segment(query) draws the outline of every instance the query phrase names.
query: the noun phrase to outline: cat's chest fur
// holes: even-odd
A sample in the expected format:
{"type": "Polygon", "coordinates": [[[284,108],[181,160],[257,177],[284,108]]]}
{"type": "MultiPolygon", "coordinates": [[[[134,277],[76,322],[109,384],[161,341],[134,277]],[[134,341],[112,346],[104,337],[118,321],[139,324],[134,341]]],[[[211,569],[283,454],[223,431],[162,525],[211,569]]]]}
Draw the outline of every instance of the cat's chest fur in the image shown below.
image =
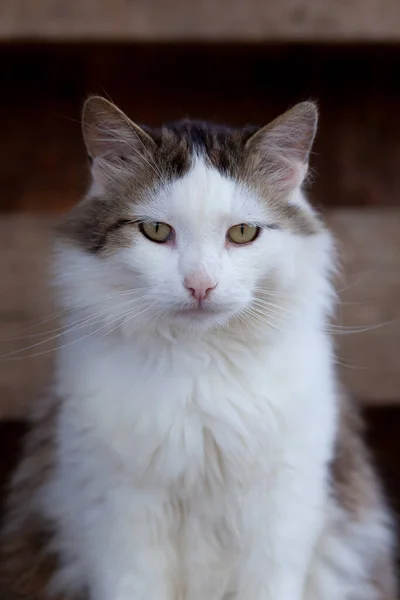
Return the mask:
{"type": "Polygon", "coordinates": [[[306,369],[299,357],[296,364],[291,356],[294,348],[280,349],[280,361],[275,360],[263,347],[245,349],[236,343],[225,342],[222,349],[214,339],[212,343],[177,345],[161,340],[157,353],[145,344],[100,345],[89,355],[72,354],[64,364],[64,379],[59,383],[69,396],[65,423],[89,431],[88,437],[96,452],[108,453],[116,468],[121,468],[140,485],[163,488],[176,486],[189,492],[203,484],[209,487],[234,481],[239,485],[246,485],[247,479],[267,466],[272,473],[275,460],[282,460],[283,436],[292,436],[292,445],[298,443],[293,428],[301,427],[300,414],[311,410],[312,394],[306,394],[314,385],[308,362],[306,369]],[[293,370],[289,374],[281,362],[286,351],[293,370]]]}

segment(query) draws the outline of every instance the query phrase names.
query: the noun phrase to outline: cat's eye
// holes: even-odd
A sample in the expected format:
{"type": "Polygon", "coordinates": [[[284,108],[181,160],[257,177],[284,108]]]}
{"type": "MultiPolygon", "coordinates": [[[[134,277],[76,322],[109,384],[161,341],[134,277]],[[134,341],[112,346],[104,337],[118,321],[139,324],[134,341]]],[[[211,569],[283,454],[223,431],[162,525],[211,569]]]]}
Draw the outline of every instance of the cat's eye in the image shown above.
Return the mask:
{"type": "Polygon", "coordinates": [[[171,239],[172,233],[172,229],[167,223],[149,221],[147,222],[140,223],[139,228],[143,235],[150,240],[159,243],[164,243],[171,239]]]}
{"type": "Polygon", "coordinates": [[[227,236],[230,241],[235,244],[246,244],[254,241],[257,237],[260,231],[259,227],[243,223],[231,227],[228,231],[227,236]]]}

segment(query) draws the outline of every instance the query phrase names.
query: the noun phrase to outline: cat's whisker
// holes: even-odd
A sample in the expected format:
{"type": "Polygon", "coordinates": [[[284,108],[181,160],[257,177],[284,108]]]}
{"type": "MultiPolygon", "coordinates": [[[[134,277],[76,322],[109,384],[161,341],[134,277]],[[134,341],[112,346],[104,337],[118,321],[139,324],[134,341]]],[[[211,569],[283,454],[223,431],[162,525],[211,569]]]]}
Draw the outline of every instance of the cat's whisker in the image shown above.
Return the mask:
{"type": "Polygon", "coordinates": [[[264,304],[253,302],[249,307],[260,314],[267,314],[272,315],[280,319],[285,321],[295,314],[291,311],[281,311],[276,309],[278,308],[273,307],[268,304],[264,304]]]}
{"type": "MultiPolygon", "coordinates": [[[[0,339],[0,343],[12,342],[38,338],[61,332],[60,335],[63,335],[74,329],[82,327],[94,320],[98,319],[102,316],[112,312],[117,309],[131,303],[141,301],[146,296],[142,296],[139,298],[130,298],[124,301],[102,309],[102,310],[83,317],[71,323],[67,323],[59,327],[54,329],[32,334],[26,334],[28,335],[0,339]]],[[[43,340],[44,344],[47,340],[43,340]]]]}
{"type": "Polygon", "coordinates": [[[241,314],[237,314],[238,322],[243,324],[248,330],[251,334],[254,334],[255,332],[255,325],[250,320],[245,318],[245,315],[241,314]]]}
{"type": "MultiPolygon", "coordinates": [[[[114,320],[111,324],[114,325],[111,329],[104,331],[106,332],[99,337],[92,341],[95,343],[99,342],[102,339],[133,319],[138,317],[138,316],[142,315],[152,309],[155,303],[147,306],[142,310],[136,313],[134,310],[130,311],[114,320]],[[113,324],[118,321],[116,325],[113,324]]],[[[94,334],[102,331],[110,325],[110,322],[108,324],[92,333],[94,334]]],[[[78,341],[83,341],[90,336],[86,336],[78,341]]]]}
{"type": "Polygon", "coordinates": [[[386,322],[374,324],[363,326],[351,326],[331,324],[326,326],[323,330],[327,333],[335,335],[343,335],[350,334],[365,333],[386,327],[391,326],[394,324],[398,323],[400,319],[397,318],[386,322]]]}
{"type": "Polygon", "coordinates": [[[266,295],[268,297],[273,296],[290,299],[296,297],[296,296],[291,293],[280,292],[273,289],[267,289],[269,288],[254,286],[254,291],[260,294],[266,295]]]}
{"type": "Polygon", "coordinates": [[[252,326],[253,326],[255,331],[253,332],[257,333],[259,331],[256,327],[254,321],[257,322],[261,323],[265,326],[266,325],[271,328],[279,331],[279,328],[273,323],[267,319],[262,319],[253,314],[249,314],[244,317],[252,326]]]}
{"type": "Polygon", "coordinates": [[[368,275],[367,273],[364,273],[354,281],[335,291],[338,295],[339,294],[349,290],[360,285],[360,283],[364,281],[368,275]]]}
{"type": "MultiPolygon", "coordinates": [[[[14,356],[21,354],[37,347],[42,346],[62,337],[62,336],[67,335],[76,330],[94,323],[109,312],[111,315],[113,310],[122,310],[122,316],[126,309],[124,305],[127,303],[131,303],[135,301],[135,299],[131,299],[119,305],[116,305],[87,317],[77,323],[66,325],[64,330],[58,333],[38,342],[13,351],[2,355],[0,355],[0,360],[11,358],[14,356]]],[[[121,317],[121,315],[117,315],[117,319],[121,317]]],[[[33,355],[29,354],[29,356],[36,356],[36,354],[33,355]]],[[[53,349],[49,351],[55,351],[53,349]]]]}
{"type": "Polygon", "coordinates": [[[104,309],[87,317],[80,321],[66,325],[66,333],[80,328],[101,320],[101,317],[109,315],[113,317],[118,315],[114,315],[115,311],[126,311],[126,305],[131,306],[133,303],[142,302],[145,297],[141,297],[139,298],[131,298],[122,302],[115,304],[104,309]]]}
{"type": "Polygon", "coordinates": [[[265,325],[266,324],[271,327],[279,331],[281,331],[281,330],[276,324],[276,320],[274,324],[271,320],[265,317],[268,315],[262,314],[261,314],[254,309],[255,308],[248,307],[243,311],[243,315],[251,316],[252,318],[261,323],[265,325]]]}
{"type": "Polygon", "coordinates": [[[267,312],[268,313],[276,316],[282,319],[286,319],[295,314],[293,311],[289,311],[285,310],[281,311],[267,303],[260,303],[254,300],[250,305],[250,307],[257,310],[261,313],[267,312]]]}
{"type": "Polygon", "coordinates": [[[349,362],[339,358],[340,357],[335,356],[334,359],[335,364],[342,367],[347,369],[360,370],[365,370],[365,367],[358,365],[349,362]]]}
{"type": "Polygon", "coordinates": [[[285,321],[280,316],[273,313],[269,313],[264,311],[260,312],[262,311],[257,312],[253,310],[251,314],[254,316],[257,315],[259,319],[264,320],[262,319],[266,319],[270,322],[276,323],[278,325],[282,325],[282,327],[285,323],[285,321]]]}
{"type": "MultiPolygon", "coordinates": [[[[92,336],[110,327],[115,325],[116,322],[118,324],[112,329],[116,329],[122,325],[127,316],[136,311],[137,315],[141,314],[144,311],[138,310],[138,306],[128,310],[124,309],[121,314],[116,315],[109,321],[105,323],[100,327],[94,331],[89,332],[88,334],[74,340],[72,341],[78,343],[83,341],[87,338],[92,336]]],[[[61,349],[69,345],[68,343],[60,346],[56,349],[61,349]]]]}
{"type": "Polygon", "coordinates": [[[276,304],[272,302],[257,298],[254,298],[252,302],[254,304],[264,307],[275,309],[278,311],[283,312],[289,314],[294,314],[294,312],[280,305],[276,304]]]}
{"type": "MultiPolygon", "coordinates": [[[[111,322],[106,323],[96,330],[88,333],[84,336],[77,338],[66,343],[41,352],[37,352],[28,355],[29,358],[33,358],[58,351],[62,349],[79,343],[112,325],[118,321],[119,322],[115,329],[120,326],[123,322],[124,317],[130,312],[128,311],[111,320],[111,322]]],[[[2,356],[0,356],[0,360],[4,359],[7,360],[22,360],[28,358],[25,356],[16,356],[16,355],[39,346],[47,342],[47,343],[60,337],[60,334],[44,341],[13,352],[2,356]]],[[[138,315],[142,314],[143,311],[139,311],[138,315]]],[[[152,308],[150,306],[145,309],[146,310],[152,308]]]]}
{"type": "Polygon", "coordinates": [[[97,304],[107,300],[126,295],[130,295],[139,291],[144,291],[148,290],[147,286],[142,288],[137,288],[129,290],[123,290],[102,296],[80,304],[74,304],[74,308],[67,308],[56,312],[46,317],[42,317],[38,319],[33,320],[26,323],[26,328],[31,329],[37,327],[47,322],[60,317],[71,312],[72,310],[85,308],[94,304],[97,304]]]}

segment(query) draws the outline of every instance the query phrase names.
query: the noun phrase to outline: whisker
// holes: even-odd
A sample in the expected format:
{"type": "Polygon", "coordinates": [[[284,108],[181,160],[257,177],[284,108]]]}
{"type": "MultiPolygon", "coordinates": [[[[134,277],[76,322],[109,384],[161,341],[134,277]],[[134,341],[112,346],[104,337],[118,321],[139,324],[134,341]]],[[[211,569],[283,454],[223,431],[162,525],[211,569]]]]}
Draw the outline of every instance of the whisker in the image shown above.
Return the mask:
{"type": "Polygon", "coordinates": [[[282,312],[284,312],[288,314],[295,314],[291,311],[279,305],[262,299],[257,298],[253,298],[253,303],[258,305],[260,306],[277,309],[282,312]]]}
{"type": "MultiPolygon", "coordinates": [[[[0,355],[0,360],[9,358],[27,351],[44,345],[61,337],[69,333],[86,325],[90,324],[94,321],[95,322],[99,315],[96,314],[86,318],[83,323],[79,323],[76,325],[68,326],[68,329],[62,332],[30,345],[20,349],[15,350],[6,354],[0,355]]],[[[122,305],[118,308],[125,310],[125,309],[122,305]]],[[[111,312],[108,308],[104,313],[111,312]]],[[[126,302],[131,302],[134,300],[130,300],[126,302]]],[[[116,318],[120,318],[120,315],[116,318]]],[[[102,313],[103,311],[99,311],[102,313]]]]}
{"type": "Polygon", "coordinates": [[[339,358],[340,357],[335,356],[334,359],[335,364],[345,368],[359,370],[364,370],[367,368],[362,366],[354,364],[339,358]]]}
{"type": "Polygon", "coordinates": [[[144,287],[130,290],[124,290],[111,294],[103,296],[94,300],[91,300],[84,303],[75,305],[71,308],[67,308],[56,312],[49,316],[33,320],[26,323],[26,327],[29,329],[39,326],[44,323],[62,316],[76,309],[82,309],[93,304],[96,304],[117,297],[131,294],[135,292],[149,289],[144,287]]]}
{"type": "MultiPolygon", "coordinates": [[[[144,308],[141,312],[135,313],[134,310],[130,311],[118,319],[116,320],[123,319],[108,331],[107,331],[98,338],[91,343],[97,343],[106,336],[110,334],[117,329],[122,325],[141,315],[154,307],[154,302],[144,308]],[[133,312],[134,314],[130,314],[133,312]]],[[[110,324],[108,324],[106,326],[99,329],[93,333],[98,333],[110,324]]],[[[84,336],[83,340],[85,339],[90,336],[84,336]]],[[[114,322],[112,324],[116,321],[112,321],[114,322]]]]}
{"type": "Polygon", "coordinates": [[[280,328],[274,323],[270,320],[265,317],[267,316],[263,314],[258,312],[257,310],[250,307],[248,307],[243,311],[243,315],[247,315],[250,316],[259,322],[267,325],[279,331],[283,330],[280,328]]]}
{"type": "Polygon", "coordinates": [[[274,296],[282,298],[292,298],[296,297],[293,294],[289,293],[281,292],[263,287],[256,287],[258,286],[254,287],[254,291],[258,293],[263,294],[270,297],[270,296],[274,296]]]}
{"type": "Polygon", "coordinates": [[[367,273],[363,273],[360,277],[351,283],[338,290],[336,290],[336,293],[339,294],[343,292],[353,288],[360,284],[361,282],[365,280],[365,279],[368,275],[367,273]]]}
{"type": "Polygon", "coordinates": [[[129,303],[140,301],[143,297],[141,298],[131,298],[110,307],[105,308],[88,316],[88,315],[77,320],[54,329],[22,336],[7,338],[0,338],[0,343],[10,342],[38,338],[59,332],[65,332],[60,335],[77,328],[84,326],[92,321],[97,319],[102,316],[129,303]]]}
{"type": "MultiPolygon", "coordinates": [[[[120,321],[116,328],[122,324],[123,315],[120,315],[114,319],[110,322],[105,324],[101,327],[96,330],[91,332],[86,335],[76,339],[70,341],[60,346],[32,354],[29,355],[29,358],[33,358],[54,352],[62,349],[79,343],[101,331],[118,321],[120,321]]],[[[16,354],[38,346],[41,344],[35,344],[30,346],[19,351],[15,351],[6,355],[0,356],[0,359],[15,360],[21,360],[27,357],[12,356],[16,354]]],[[[46,341],[48,342],[61,336],[55,336],[46,341]]],[[[142,314],[142,311],[137,314],[142,314]]],[[[125,315],[130,313],[128,311],[125,315]]],[[[151,308],[151,306],[146,308],[151,308]]],[[[134,310],[132,308],[132,313],[134,310]]]]}
{"type": "Polygon", "coordinates": [[[251,308],[255,309],[259,312],[262,313],[266,312],[272,315],[274,315],[282,319],[286,319],[295,314],[294,312],[286,310],[282,311],[276,309],[281,307],[275,307],[268,304],[270,303],[261,303],[254,299],[251,304],[251,308]]]}
{"type": "Polygon", "coordinates": [[[399,322],[398,318],[386,322],[375,324],[363,326],[350,326],[330,324],[325,329],[326,332],[335,335],[344,335],[349,334],[364,333],[378,329],[388,326],[392,326],[394,324],[399,322]]]}

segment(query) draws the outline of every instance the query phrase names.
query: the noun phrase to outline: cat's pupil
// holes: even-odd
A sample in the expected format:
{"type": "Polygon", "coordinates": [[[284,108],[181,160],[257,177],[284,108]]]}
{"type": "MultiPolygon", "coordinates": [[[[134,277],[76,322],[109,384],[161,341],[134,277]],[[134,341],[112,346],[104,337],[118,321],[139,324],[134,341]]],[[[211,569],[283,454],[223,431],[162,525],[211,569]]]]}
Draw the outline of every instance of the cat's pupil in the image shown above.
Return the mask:
{"type": "Polygon", "coordinates": [[[241,224],[240,229],[241,227],[241,234],[243,237],[244,233],[244,224],[241,224]]]}
{"type": "Polygon", "coordinates": [[[157,235],[159,228],[159,224],[157,221],[155,224],[155,231],[157,235]]]}

